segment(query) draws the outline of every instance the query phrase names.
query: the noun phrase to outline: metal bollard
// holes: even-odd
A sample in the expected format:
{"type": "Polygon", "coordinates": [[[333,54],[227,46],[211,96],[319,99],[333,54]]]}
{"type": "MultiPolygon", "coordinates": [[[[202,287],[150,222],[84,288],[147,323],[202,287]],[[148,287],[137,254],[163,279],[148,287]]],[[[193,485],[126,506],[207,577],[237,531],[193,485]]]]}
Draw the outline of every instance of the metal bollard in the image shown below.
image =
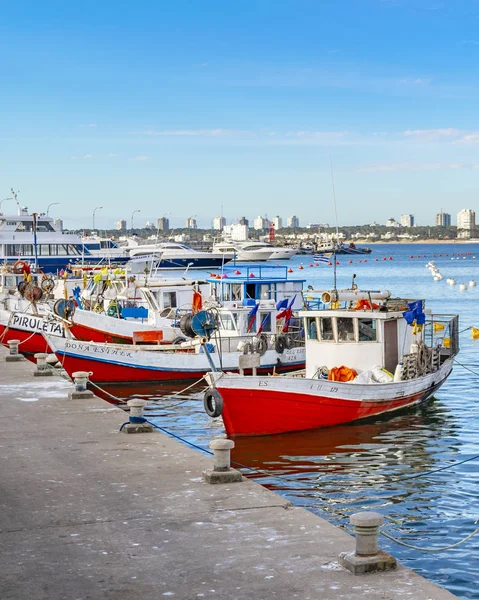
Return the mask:
{"type": "Polygon", "coordinates": [[[137,399],[133,399],[126,402],[130,409],[129,422],[122,426],[121,431],[128,433],[149,433],[153,431],[153,426],[147,422],[144,416],[144,409],[147,404],[146,400],[137,399]]]}
{"type": "Polygon", "coordinates": [[[93,392],[90,390],[88,388],[89,377],[94,373],[91,372],[79,371],[77,372],[73,372],[72,375],[74,382],[75,387],[73,391],[69,393],[69,399],[82,399],[93,398],[94,396],[93,392]]]}
{"type": "Polygon", "coordinates": [[[350,523],[354,526],[354,530],[356,535],[356,549],[354,553],[344,553],[340,554],[339,559],[340,564],[356,575],[370,572],[390,570],[396,568],[397,564],[396,559],[378,548],[378,541],[379,529],[384,520],[383,516],[378,513],[367,511],[353,514],[350,518],[350,523]]]}
{"type": "Polygon", "coordinates": [[[75,388],[75,392],[83,392],[87,390],[88,380],[89,382],[89,376],[93,373],[91,372],[80,371],[72,373],[72,376],[74,380],[75,388]]]}
{"type": "Polygon", "coordinates": [[[215,439],[210,442],[209,447],[213,450],[214,458],[214,463],[213,470],[219,472],[229,471],[231,462],[230,456],[231,450],[235,445],[233,441],[228,439],[215,439]]]}
{"type": "Polygon", "coordinates": [[[237,482],[242,480],[242,476],[240,472],[231,468],[230,463],[231,465],[230,453],[235,444],[232,440],[220,438],[221,439],[215,439],[210,442],[209,446],[213,451],[213,469],[206,470],[203,474],[204,478],[207,483],[230,483],[237,482]]]}
{"type": "Polygon", "coordinates": [[[19,340],[10,340],[9,342],[8,340],[9,350],[9,355],[12,356],[17,356],[19,353],[18,349],[20,342],[19,340]]]}
{"type": "Polygon", "coordinates": [[[52,376],[52,371],[48,369],[47,360],[48,354],[44,353],[38,353],[33,356],[36,360],[37,367],[36,371],[32,374],[37,377],[44,376],[52,376]]]}
{"type": "Polygon", "coordinates": [[[23,361],[24,357],[19,352],[19,348],[20,340],[8,340],[9,350],[9,354],[5,358],[5,362],[16,362],[23,361]]]}

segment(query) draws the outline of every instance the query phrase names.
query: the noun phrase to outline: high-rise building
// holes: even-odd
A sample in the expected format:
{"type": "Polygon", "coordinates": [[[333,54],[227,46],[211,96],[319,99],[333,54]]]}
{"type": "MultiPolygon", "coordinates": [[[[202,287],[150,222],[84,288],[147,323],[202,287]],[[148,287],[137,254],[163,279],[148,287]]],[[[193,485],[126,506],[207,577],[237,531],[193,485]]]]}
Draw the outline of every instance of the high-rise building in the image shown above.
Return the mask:
{"type": "Polygon", "coordinates": [[[191,217],[187,219],[186,218],[185,227],[188,229],[197,229],[197,223],[195,218],[191,217]]]}
{"type": "Polygon", "coordinates": [[[457,213],[457,226],[458,230],[463,230],[471,232],[475,229],[476,223],[475,216],[475,212],[471,209],[463,209],[457,213]]]}
{"type": "Polygon", "coordinates": [[[169,219],[165,217],[160,217],[157,222],[157,226],[158,230],[165,232],[167,232],[170,230],[169,223],[169,219]]]}
{"type": "Polygon", "coordinates": [[[222,216],[217,216],[213,218],[212,225],[212,229],[222,231],[224,228],[226,224],[226,219],[222,216]]]}
{"type": "Polygon", "coordinates": [[[292,228],[298,228],[299,226],[299,219],[294,215],[287,218],[287,227],[292,228]]]}
{"type": "Polygon", "coordinates": [[[436,213],[435,224],[437,226],[443,227],[447,227],[451,226],[451,215],[448,213],[441,212],[437,214],[436,213]]]}
{"type": "Polygon", "coordinates": [[[237,224],[225,225],[223,232],[225,236],[229,237],[233,240],[238,241],[244,241],[248,240],[248,229],[249,231],[248,225],[239,223],[237,224]]]}
{"type": "Polygon", "coordinates": [[[269,227],[269,223],[268,219],[266,219],[260,216],[259,216],[254,219],[254,229],[257,230],[263,230],[268,228],[269,227]]]}
{"type": "Polygon", "coordinates": [[[414,215],[410,214],[403,214],[400,219],[400,223],[402,227],[413,227],[414,225],[414,215]]]}
{"type": "Polygon", "coordinates": [[[401,224],[394,219],[396,218],[390,217],[386,222],[386,226],[389,227],[401,227],[401,224]]]}
{"type": "Polygon", "coordinates": [[[281,229],[283,226],[282,222],[282,218],[279,216],[275,216],[272,222],[275,229],[276,230],[281,229]]]}
{"type": "Polygon", "coordinates": [[[116,228],[118,231],[125,232],[127,228],[127,224],[126,220],[118,220],[116,224],[116,228]]]}
{"type": "Polygon", "coordinates": [[[239,220],[239,224],[242,225],[250,226],[249,225],[249,220],[244,217],[243,217],[239,220]]]}
{"type": "Polygon", "coordinates": [[[56,219],[54,222],[55,227],[61,231],[63,231],[63,223],[62,219],[56,219]]]}

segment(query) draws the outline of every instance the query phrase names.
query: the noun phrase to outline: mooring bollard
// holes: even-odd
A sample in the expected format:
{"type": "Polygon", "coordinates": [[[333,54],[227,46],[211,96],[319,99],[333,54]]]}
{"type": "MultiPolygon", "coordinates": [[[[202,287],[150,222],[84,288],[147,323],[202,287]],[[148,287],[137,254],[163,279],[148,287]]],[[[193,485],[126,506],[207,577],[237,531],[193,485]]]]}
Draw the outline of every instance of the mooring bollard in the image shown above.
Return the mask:
{"type": "Polygon", "coordinates": [[[36,360],[37,370],[32,374],[36,377],[52,376],[52,370],[48,369],[47,360],[48,354],[44,353],[38,353],[33,356],[36,360]]]}
{"type": "Polygon", "coordinates": [[[73,391],[69,393],[69,399],[85,399],[92,398],[94,395],[92,391],[88,389],[89,376],[93,374],[92,372],[79,371],[77,372],[73,372],[72,375],[74,382],[75,387],[73,391]]]}
{"type": "Polygon", "coordinates": [[[129,433],[149,433],[153,431],[153,426],[147,422],[144,416],[144,409],[147,404],[146,400],[137,399],[133,399],[126,402],[130,409],[129,421],[121,429],[122,432],[129,433]]]}
{"type": "Polygon", "coordinates": [[[356,549],[354,553],[341,553],[339,557],[340,564],[356,575],[372,572],[390,570],[396,568],[397,564],[396,558],[378,549],[378,541],[379,529],[384,520],[381,514],[367,511],[353,514],[350,518],[350,522],[354,527],[356,538],[356,549]]]}
{"type": "Polygon", "coordinates": [[[20,340],[8,340],[9,350],[9,354],[5,358],[5,362],[16,362],[23,361],[24,357],[19,352],[19,348],[20,340]]]}
{"type": "Polygon", "coordinates": [[[240,472],[235,469],[232,469],[230,465],[231,464],[230,453],[235,444],[232,440],[219,438],[221,439],[215,439],[210,442],[209,446],[213,451],[213,469],[206,470],[203,474],[204,480],[208,483],[214,484],[219,483],[230,483],[242,481],[242,476],[240,472]]]}

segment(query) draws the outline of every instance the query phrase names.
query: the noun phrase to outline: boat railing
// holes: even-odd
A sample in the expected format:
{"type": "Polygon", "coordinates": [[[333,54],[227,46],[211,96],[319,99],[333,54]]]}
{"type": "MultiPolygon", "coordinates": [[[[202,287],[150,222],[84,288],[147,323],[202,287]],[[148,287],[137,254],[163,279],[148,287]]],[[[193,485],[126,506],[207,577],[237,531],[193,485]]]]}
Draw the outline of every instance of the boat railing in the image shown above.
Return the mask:
{"type": "Polygon", "coordinates": [[[424,341],[430,348],[440,347],[441,351],[441,363],[447,358],[453,357],[459,353],[459,319],[458,315],[446,314],[435,314],[429,315],[424,326],[424,341]]]}
{"type": "Polygon", "coordinates": [[[296,332],[280,333],[263,333],[259,336],[251,335],[247,335],[231,337],[225,336],[218,333],[211,337],[211,342],[215,343],[218,351],[227,353],[232,352],[237,352],[250,353],[260,351],[261,345],[260,338],[266,342],[266,346],[265,350],[273,350],[278,348],[278,340],[280,337],[283,341],[283,348],[288,349],[302,347],[305,341],[300,337],[300,333],[296,332]]]}

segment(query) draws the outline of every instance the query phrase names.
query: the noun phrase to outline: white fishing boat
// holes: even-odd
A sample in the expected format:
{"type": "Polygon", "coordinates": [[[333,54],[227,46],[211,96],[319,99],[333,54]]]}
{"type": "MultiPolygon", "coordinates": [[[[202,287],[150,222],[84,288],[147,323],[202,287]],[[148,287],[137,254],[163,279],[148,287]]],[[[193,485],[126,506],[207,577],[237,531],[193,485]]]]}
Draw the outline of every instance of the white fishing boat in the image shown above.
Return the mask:
{"type": "Polygon", "coordinates": [[[306,371],[278,377],[250,376],[230,373],[225,369],[207,375],[211,389],[205,394],[205,408],[210,417],[222,415],[227,434],[231,436],[266,435],[332,426],[396,411],[419,404],[432,396],[447,379],[452,369],[454,358],[458,351],[458,315],[436,315],[424,313],[424,300],[391,299],[388,292],[364,292],[354,289],[323,294],[314,304],[314,309],[300,312],[306,333],[306,371]]]}

